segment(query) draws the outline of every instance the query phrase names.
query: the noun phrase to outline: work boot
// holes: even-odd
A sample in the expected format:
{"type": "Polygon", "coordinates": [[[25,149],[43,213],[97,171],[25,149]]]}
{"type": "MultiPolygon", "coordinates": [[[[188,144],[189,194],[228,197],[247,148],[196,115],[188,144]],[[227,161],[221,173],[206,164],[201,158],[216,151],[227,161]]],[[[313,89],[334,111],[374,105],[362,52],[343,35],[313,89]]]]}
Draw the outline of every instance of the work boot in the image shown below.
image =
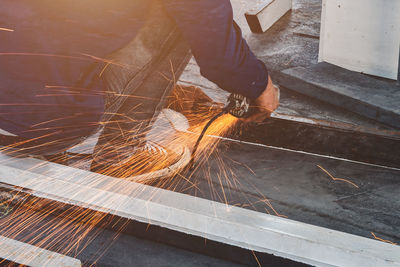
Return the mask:
{"type": "Polygon", "coordinates": [[[122,137],[120,130],[117,134],[118,127],[108,127],[104,134],[108,134],[119,137],[108,140],[100,150],[101,155],[94,155],[95,160],[92,164],[92,170],[105,175],[122,178],[138,182],[152,182],[157,179],[172,176],[185,167],[189,162],[191,158],[191,154],[185,139],[185,133],[189,128],[189,123],[184,115],[170,109],[163,109],[145,136],[138,138],[137,133],[134,129],[128,135],[126,131],[122,137]],[[110,130],[115,132],[110,134],[110,130]]]}
{"type": "MultiPolygon", "coordinates": [[[[136,166],[138,173],[142,173],[144,169],[139,167],[141,161],[146,162],[141,157],[156,158],[159,163],[164,158],[162,154],[156,157],[148,157],[144,136],[151,128],[159,113],[165,105],[167,97],[190,59],[189,47],[175,23],[164,11],[161,4],[155,0],[148,20],[134,40],[124,48],[119,51],[112,57],[112,61],[119,63],[110,65],[106,68],[103,74],[104,83],[107,87],[107,91],[105,111],[102,122],[104,129],[96,145],[91,169],[97,172],[118,177],[126,177],[127,173],[134,174],[133,166],[136,166]]],[[[155,170],[155,166],[148,162],[149,169],[155,170]]]]}

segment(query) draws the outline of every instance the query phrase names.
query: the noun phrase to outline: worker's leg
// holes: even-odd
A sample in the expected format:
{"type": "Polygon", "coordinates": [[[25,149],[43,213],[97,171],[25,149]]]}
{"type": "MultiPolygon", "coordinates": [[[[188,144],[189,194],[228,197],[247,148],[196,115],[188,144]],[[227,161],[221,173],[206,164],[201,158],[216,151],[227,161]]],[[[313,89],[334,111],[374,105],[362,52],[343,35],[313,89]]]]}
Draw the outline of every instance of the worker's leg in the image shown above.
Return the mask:
{"type": "MultiPolygon", "coordinates": [[[[104,72],[104,80],[109,92],[106,98],[106,112],[103,119],[104,129],[99,139],[95,149],[92,169],[96,170],[103,169],[108,165],[118,165],[135,152],[135,147],[140,146],[144,134],[148,131],[159,111],[163,108],[166,99],[174,85],[176,79],[180,76],[190,57],[189,47],[184,40],[181,33],[172,19],[168,17],[159,3],[155,2],[148,20],[134,40],[126,47],[115,54],[112,60],[118,64],[110,64],[104,72]]],[[[118,174],[107,174],[119,176],[118,174]]]]}

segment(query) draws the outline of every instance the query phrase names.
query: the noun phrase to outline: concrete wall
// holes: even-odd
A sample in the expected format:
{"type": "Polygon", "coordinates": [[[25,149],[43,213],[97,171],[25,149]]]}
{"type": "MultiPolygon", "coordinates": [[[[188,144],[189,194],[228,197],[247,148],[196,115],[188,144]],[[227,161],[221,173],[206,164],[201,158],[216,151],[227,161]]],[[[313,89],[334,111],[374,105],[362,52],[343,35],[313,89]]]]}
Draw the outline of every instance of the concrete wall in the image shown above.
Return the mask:
{"type": "Polygon", "coordinates": [[[331,63],[351,70],[392,79],[398,79],[400,42],[400,0],[323,0],[320,49],[319,60],[331,63]]]}

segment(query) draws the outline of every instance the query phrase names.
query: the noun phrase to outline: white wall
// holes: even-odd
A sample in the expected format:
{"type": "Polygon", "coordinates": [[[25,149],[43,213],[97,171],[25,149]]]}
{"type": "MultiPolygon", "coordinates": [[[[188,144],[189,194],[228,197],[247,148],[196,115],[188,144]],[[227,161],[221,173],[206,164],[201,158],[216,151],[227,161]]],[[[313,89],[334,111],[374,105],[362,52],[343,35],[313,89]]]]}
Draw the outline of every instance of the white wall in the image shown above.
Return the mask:
{"type": "Polygon", "coordinates": [[[398,75],[400,43],[400,0],[323,0],[323,6],[321,30],[321,36],[319,60],[331,63],[351,70],[397,80],[398,75]]]}

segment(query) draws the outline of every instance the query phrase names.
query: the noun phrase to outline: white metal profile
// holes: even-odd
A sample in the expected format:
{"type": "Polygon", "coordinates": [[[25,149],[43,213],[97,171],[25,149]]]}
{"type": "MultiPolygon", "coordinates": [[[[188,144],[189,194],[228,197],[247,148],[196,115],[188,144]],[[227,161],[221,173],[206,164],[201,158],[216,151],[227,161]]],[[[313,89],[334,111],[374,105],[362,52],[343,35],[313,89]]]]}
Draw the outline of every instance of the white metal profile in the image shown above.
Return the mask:
{"type": "Polygon", "coordinates": [[[321,28],[319,59],[320,62],[324,61],[350,70],[396,80],[398,80],[400,43],[400,0],[323,0],[321,28]]]}
{"type": "Polygon", "coordinates": [[[12,262],[24,265],[35,267],[49,266],[66,267],[77,267],[81,266],[81,261],[77,259],[47,250],[43,249],[24,243],[6,237],[0,236],[0,258],[5,259],[12,262]]]}

